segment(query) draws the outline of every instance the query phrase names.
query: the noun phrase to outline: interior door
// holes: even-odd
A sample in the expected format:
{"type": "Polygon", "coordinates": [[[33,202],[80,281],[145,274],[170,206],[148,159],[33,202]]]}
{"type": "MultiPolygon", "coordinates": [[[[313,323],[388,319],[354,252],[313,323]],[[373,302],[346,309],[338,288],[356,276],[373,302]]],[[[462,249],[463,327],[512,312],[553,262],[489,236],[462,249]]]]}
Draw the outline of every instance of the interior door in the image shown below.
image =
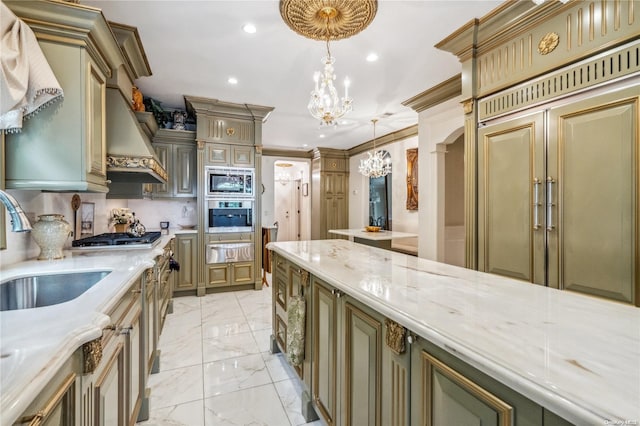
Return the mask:
{"type": "Polygon", "coordinates": [[[544,200],[543,187],[545,165],[544,160],[544,112],[538,112],[531,115],[484,127],[478,131],[478,202],[479,270],[540,284],[545,284],[545,247],[544,220],[542,206],[544,200]]]}
{"type": "Polygon", "coordinates": [[[639,90],[635,87],[591,98],[549,111],[548,175],[556,181],[548,183],[552,201],[548,206],[550,219],[548,234],[549,244],[549,286],[592,294],[630,303],[639,303],[638,298],[640,258],[639,253],[640,168],[639,145],[639,90]]]}

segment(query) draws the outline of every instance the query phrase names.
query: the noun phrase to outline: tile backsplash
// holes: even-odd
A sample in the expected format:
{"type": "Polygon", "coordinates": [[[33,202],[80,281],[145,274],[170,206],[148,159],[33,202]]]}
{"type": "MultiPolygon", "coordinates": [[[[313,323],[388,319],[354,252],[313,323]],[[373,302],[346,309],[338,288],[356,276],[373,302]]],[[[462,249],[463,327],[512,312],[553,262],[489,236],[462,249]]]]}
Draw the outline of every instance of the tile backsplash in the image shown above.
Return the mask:
{"type": "MultiPolygon", "coordinates": [[[[178,229],[180,224],[187,223],[185,215],[196,209],[196,200],[183,201],[107,199],[105,194],[85,193],[79,193],[82,202],[94,203],[94,234],[98,234],[115,231],[109,224],[110,212],[113,208],[122,207],[130,208],[143,225],[149,230],[159,230],[161,221],[169,221],[172,229],[178,229]]],[[[65,219],[73,228],[74,214],[71,204],[73,193],[48,193],[37,191],[7,190],[17,200],[32,222],[37,221],[37,215],[55,213],[64,215],[65,219]]],[[[7,216],[6,232],[7,249],[0,251],[0,267],[27,260],[36,258],[39,252],[39,248],[33,239],[30,232],[20,233],[11,232],[11,224],[7,216]]],[[[73,238],[69,238],[65,246],[69,249],[73,238]]]]}

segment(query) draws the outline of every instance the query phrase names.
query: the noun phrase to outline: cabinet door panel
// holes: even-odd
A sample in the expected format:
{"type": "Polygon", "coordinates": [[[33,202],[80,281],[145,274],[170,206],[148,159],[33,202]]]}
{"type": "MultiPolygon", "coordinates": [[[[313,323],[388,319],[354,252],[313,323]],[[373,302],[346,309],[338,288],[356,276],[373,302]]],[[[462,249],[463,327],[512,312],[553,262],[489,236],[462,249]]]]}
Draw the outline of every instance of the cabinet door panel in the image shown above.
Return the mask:
{"type": "Polygon", "coordinates": [[[175,290],[192,290],[197,288],[197,280],[196,276],[197,270],[197,234],[185,234],[177,236],[176,254],[178,262],[181,266],[180,271],[177,272],[177,278],[175,284],[175,290]]]}
{"type": "Polygon", "coordinates": [[[194,148],[190,146],[186,147],[180,146],[175,147],[174,169],[173,169],[175,176],[175,196],[196,197],[196,165],[195,152],[194,148]]]}
{"type": "Polygon", "coordinates": [[[207,153],[206,160],[208,164],[225,166],[230,164],[230,158],[231,158],[229,145],[215,144],[207,144],[206,153],[207,153]]]}
{"type": "Polygon", "coordinates": [[[208,276],[207,287],[224,286],[230,284],[230,270],[228,264],[215,264],[208,266],[208,276]]]}
{"type": "Polygon", "coordinates": [[[481,129],[479,133],[479,194],[478,198],[479,234],[479,269],[488,272],[532,282],[544,284],[544,250],[543,213],[542,206],[533,206],[538,190],[538,201],[542,202],[542,185],[534,186],[535,179],[544,182],[543,121],[543,113],[514,120],[481,129]]]}
{"type": "Polygon", "coordinates": [[[337,305],[336,299],[330,289],[316,280],[314,284],[313,302],[314,306],[313,313],[313,348],[314,353],[313,360],[313,399],[324,420],[330,425],[335,424],[337,409],[337,389],[336,385],[337,373],[337,305]]]}
{"type": "Polygon", "coordinates": [[[381,417],[381,395],[382,323],[347,301],[345,305],[345,354],[344,358],[345,366],[345,394],[342,399],[345,404],[345,425],[380,425],[381,417]]]}
{"type": "Polygon", "coordinates": [[[94,391],[95,393],[94,409],[95,417],[95,426],[119,426],[124,425],[125,410],[124,373],[125,375],[124,345],[120,342],[117,347],[101,375],[97,380],[94,391]]]}
{"type": "Polygon", "coordinates": [[[420,404],[421,419],[419,424],[428,426],[451,425],[484,425],[507,426],[512,424],[513,412],[512,407],[473,381],[454,370],[425,351],[421,351],[420,370],[414,377],[422,379],[421,387],[423,391],[419,400],[413,400],[420,404]]]}
{"type": "Polygon", "coordinates": [[[549,174],[558,181],[552,189],[554,206],[551,212],[554,229],[549,232],[549,285],[605,297],[629,303],[637,302],[639,258],[639,175],[638,108],[637,88],[627,91],[629,98],[621,99],[619,92],[594,98],[569,106],[550,110],[549,174]]]}

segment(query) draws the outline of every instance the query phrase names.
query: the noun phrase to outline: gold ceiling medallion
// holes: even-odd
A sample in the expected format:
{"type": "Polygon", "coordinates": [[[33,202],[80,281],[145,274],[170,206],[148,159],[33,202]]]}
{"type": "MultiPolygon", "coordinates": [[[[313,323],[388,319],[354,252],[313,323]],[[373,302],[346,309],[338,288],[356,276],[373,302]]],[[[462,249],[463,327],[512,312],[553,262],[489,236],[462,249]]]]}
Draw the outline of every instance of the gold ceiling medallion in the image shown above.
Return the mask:
{"type": "Polygon", "coordinates": [[[559,38],[558,33],[552,32],[546,34],[540,41],[538,45],[538,52],[542,55],[546,55],[554,50],[558,46],[559,42],[559,38]]]}
{"type": "Polygon", "coordinates": [[[283,19],[291,29],[302,36],[316,40],[338,40],[350,37],[364,30],[375,17],[377,10],[377,0],[363,0],[359,1],[347,0],[280,0],[280,12],[283,19]],[[329,23],[327,26],[327,18],[329,18],[329,23]]]}

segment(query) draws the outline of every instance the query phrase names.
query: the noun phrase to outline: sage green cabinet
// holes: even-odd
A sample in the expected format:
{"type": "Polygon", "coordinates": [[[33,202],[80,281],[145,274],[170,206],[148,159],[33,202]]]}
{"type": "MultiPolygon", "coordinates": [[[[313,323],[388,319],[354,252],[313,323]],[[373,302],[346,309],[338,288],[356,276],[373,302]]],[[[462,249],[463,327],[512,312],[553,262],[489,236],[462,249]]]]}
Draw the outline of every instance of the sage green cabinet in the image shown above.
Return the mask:
{"type": "Polygon", "coordinates": [[[166,184],[152,184],[152,198],[197,198],[197,167],[195,137],[195,131],[185,131],[165,129],[159,129],[153,140],[153,146],[160,162],[167,172],[169,176],[166,184]]]}
{"type": "Polygon", "coordinates": [[[198,237],[198,233],[192,233],[188,234],[176,234],[175,243],[176,248],[175,253],[176,259],[180,265],[180,270],[175,275],[174,293],[178,293],[181,291],[189,291],[196,290],[197,286],[197,271],[198,237]]]}
{"type": "Polygon", "coordinates": [[[448,425],[469,425],[476,424],[502,426],[516,425],[521,426],[539,426],[543,424],[543,409],[538,405],[466,364],[427,341],[418,338],[411,346],[411,424],[431,426],[448,425]]]}
{"type": "Polygon", "coordinates": [[[312,399],[318,413],[329,426],[338,424],[338,379],[340,374],[338,360],[340,349],[339,328],[339,302],[334,288],[314,277],[312,281],[312,340],[313,351],[312,362],[312,399]]]}
{"type": "Polygon", "coordinates": [[[207,143],[206,147],[205,164],[213,166],[246,167],[255,167],[255,149],[253,146],[207,143]]]}
{"type": "MultiPolygon", "coordinates": [[[[313,282],[312,332],[313,340],[312,374],[313,401],[321,417],[330,425],[382,425],[382,415],[383,377],[383,320],[382,316],[324,282],[314,277],[313,282]]],[[[393,418],[393,414],[386,417],[393,418]]]]}
{"type": "Polygon", "coordinates": [[[64,364],[14,424],[50,426],[74,426],[79,424],[81,416],[79,395],[81,364],[81,351],[77,350],[64,364]]]}
{"type": "Polygon", "coordinates": [[[481,270],[556,288],[576,291],[640,306],[640,212],[636,204],[640,196],[640,168],[637,157],[640,150],[638,108],[640,101],[637,86],[582,96],[545,110],[487,125],[479,131],[478,168],[478,265],[481,270]]]}
{"type": "Polygon", "coordinates": [[[311,239],[318,239],[343,238],[329,233],[328,230],[349,228],[348,199],[349,165],[347,151],[320,148],[316,148],[313,154],[311,175],[314,182],[311,189],[312,214],[311,223],[311,239]]]}
{"type": "Polygon", "coordinates": [[[78,191],[107,192],[106,175],[106,128],[105,121],[106,75],[87,50],[76,43],[65,43],[41,39],[39,44],[59,83],[64,91],[64,99],[44,109],[31,119],[24,122],[22,132],[6,135],[6,188],[60,191],[78,191]]]}
{"type": "Polygon", "coordinates": [[[230,263],[208,264],[207,266],[207,278],[206,287],[210,288],[214,287],[235,286],[249,284],[253,284],[255,271],[254,270],[255,262],[251,261],[249,262],[238,262],[230,263]]]}

